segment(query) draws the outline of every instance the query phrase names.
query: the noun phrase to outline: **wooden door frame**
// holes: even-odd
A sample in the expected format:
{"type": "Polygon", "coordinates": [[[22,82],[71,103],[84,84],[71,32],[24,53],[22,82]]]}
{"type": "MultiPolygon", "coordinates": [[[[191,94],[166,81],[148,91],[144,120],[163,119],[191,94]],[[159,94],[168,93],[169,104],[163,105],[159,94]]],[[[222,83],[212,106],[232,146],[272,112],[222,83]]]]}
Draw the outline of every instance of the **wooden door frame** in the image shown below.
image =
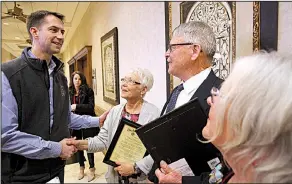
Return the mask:
{"type": "Polygon", "coordinates": [[[87,70],[83,72],[86,77],[87,82],[89,86],[90,87],[92,88],[93,87],[92,82],[92,46],[84,46],[80,51],[67,62],[69,66],[69,77],[71,81],[71,78],[70,67],[73,63],[74,67],[74,71],[79,70],[78,65],[78,60],[79,60],[85,56],[86,56],[87,60],[86,59],[87,66],[87,70]]]}

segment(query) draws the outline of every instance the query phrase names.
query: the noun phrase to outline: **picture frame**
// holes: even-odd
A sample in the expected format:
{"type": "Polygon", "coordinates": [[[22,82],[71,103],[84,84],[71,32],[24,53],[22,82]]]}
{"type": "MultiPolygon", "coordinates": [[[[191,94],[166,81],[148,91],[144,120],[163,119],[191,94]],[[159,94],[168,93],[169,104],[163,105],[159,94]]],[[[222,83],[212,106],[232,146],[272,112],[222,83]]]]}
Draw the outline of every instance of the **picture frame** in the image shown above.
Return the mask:
{"type": "Polygon", "coordinates": [[[103,100],[113,105],[117,105],[120,103],[119,84],[119,64],[118,43],[118,31],[117,26],[103,36],[101,38],[101,55],[102,69],[103,91],[103,100]]]}
{"type": "Polygon", "coordinates": [[[140,160],[146,156],[148,154],[146,148],[136,133],[136,129],[142,126],[125,118],[121,118],[120,122],[111,143],[105,155],[103,162],[114,167],[117,167],[116,161],[130,163],[134,164],[136,161],[140,160]]]}
{"type": "Polygon", "coordinates": [[[275,1],[267,2],[263,2],[255,1],[257,2],[253,2],[253,51],[265,50],[269,52],[273,51],[277,51],[278,47],[278,34],[279,6],[279,2],[275,1]]]}
{"type": "Polygon", "coordinates": [[[93,90],[96,96],[97,92],[97,85],[96,72],[96,68],[92,69],[92,82],[93,90]]]}

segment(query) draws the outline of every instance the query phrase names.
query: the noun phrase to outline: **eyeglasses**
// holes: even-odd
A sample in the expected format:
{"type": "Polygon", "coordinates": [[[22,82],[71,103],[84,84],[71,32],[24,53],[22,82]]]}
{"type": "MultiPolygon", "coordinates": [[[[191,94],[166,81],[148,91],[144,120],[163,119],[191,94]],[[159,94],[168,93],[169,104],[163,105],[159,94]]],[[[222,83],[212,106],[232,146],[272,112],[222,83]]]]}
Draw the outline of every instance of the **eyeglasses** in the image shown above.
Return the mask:
{"type": "Polygon", "coordinates": [[[184,43],[170,44],[168,45],[168,49],[171,53],[174,49],[175,48],[177,47],[175,46],[191,45],[193,45],[193,43],[191,43],[187,42],[189,43],[184,43]]]}
{"type": "MultiPolygon", "coordinates": [[[[168,45],[168,49],[171,53],[174,49],[175,51],[176,46],[192,45],[199,45],[199,44],[187,42],[188,43],[184,43],[170,44],[168,45]]],[[[201,51],[199,52],[202,52],[202,48],[201,51]]]]}
{"type": "Polygon", "coordinates": [[[132,85],[136,85],[134,84],[139,85],[142,83],[140,83],[135,81],[130,78],[121,78],[121,82],[124,83],[131,84],[132,85]]]}
{"type": "Polygon", "coordinates": [[[220,92],[218,88],[214,87],[212,87],[211,92],[211,102],[214,103],[214,97],[216,96],[220,96],[220,92]]]}

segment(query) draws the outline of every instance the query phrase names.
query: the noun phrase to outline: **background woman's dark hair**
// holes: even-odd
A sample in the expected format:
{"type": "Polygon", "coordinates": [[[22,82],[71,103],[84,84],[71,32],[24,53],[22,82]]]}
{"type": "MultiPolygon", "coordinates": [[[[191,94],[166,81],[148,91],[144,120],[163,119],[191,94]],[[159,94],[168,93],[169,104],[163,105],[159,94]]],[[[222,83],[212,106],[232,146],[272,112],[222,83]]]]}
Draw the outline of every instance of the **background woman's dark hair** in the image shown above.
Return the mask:
{"type": "Polygon", "coordinates": [[[81,72],[80,71],[76,71],[72,73],[71,76],[69,88],[69,92],[71,96],[72,94],[72,96],[76,94],[75,85],[74,87],[73,79],[76,74],[78,74],[80,76],[81,82],[80,88],[79,90],[79,94],[82,95],[87,93],[89,87],[88,86],[85,75],[81,72]]]}

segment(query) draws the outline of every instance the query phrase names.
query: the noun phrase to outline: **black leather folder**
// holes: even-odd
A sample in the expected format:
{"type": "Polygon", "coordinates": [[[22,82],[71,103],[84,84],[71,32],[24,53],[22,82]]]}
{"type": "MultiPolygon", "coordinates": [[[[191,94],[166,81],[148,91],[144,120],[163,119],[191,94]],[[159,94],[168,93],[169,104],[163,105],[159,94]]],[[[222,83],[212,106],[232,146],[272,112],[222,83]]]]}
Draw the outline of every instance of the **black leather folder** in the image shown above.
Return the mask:
{"type": "Polygon", "coordinates": [[[214,153],[214,148],[212,144],[207,144],[199,142],[198,139],[204,140],[202,136],[202,130],[206,124],[207,120],[207,116],[204,112],[200,104],[199,100],[196,98],[181,106],[149,123],[137,129],[136,132],[140,138],[147,150],[155,161],[158,163],[162,160],[166,161],[169,164],[184,157],[195,175],[199,175],[203,171],[211,171],[207,162],[217,157],[217,153],[214,153]]]}

